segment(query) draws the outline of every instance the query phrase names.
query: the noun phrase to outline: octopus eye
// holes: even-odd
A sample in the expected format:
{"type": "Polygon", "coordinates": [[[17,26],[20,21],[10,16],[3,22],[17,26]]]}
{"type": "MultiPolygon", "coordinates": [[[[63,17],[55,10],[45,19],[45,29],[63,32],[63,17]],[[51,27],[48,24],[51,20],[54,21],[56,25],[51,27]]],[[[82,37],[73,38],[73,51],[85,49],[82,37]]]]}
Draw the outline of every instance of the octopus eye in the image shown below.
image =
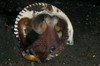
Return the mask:
{"type": "Polygon", "coordinates": [[[61,29],[61,27],[56,25],[55,28],[56,31],[60,31],[61,29]]]}
{"type": "Polygon", "coordinates": [[[19,48],[21,49],[21,53],[24,58],[31,61],[39,62],[39,63],[47,61],[52,59],[57,56],[61,53],[63,52],[63,51],[66,47],[66,45],[73,45],[73,28],[71,23],[69,19],[66,14],[61,11],[61,10],[54,6],[46,3],[35,3],[25,7],[20,13],[19,11],[19,14],[16,19],[14,27],[15,32],[14,33],[20,42],[19,44],[20,46],[19,48]]]}
{"type": "Polygon", "coordinates": [[[46,31],[47,26],[48,25],[44,22],[40,24],[41,31],[42,29],[44,33],[45,29],[46,31]]]}

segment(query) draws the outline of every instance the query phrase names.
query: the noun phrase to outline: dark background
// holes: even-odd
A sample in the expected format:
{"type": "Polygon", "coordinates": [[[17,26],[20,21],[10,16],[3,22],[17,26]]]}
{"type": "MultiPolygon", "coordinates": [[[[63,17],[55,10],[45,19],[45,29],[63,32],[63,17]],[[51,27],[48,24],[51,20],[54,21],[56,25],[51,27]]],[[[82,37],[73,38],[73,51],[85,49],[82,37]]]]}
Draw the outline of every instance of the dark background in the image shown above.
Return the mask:
{"type": "Polygon", "coordinates": [[[38,1],[34,0],[0,0],[0,66],[100,66],[100,4],[99,0],[36,0],[38,1]],[[34,3],[37,2],[45,2],[51,4],[52,4],[60,9],[68,16],[72,23],[74,30],[74,45],[72,46],[67,46],[67,47],[64,52],[57,57],[53,59],[46,63],[39,64],[37,63],[33,63],[29,61],[28,61],[22,57],[19,50],[17,46],[18,45],[18,41],[13,33],[13,27],[15,19],[20,11],[26,6],[30,4],[34,3]]]}

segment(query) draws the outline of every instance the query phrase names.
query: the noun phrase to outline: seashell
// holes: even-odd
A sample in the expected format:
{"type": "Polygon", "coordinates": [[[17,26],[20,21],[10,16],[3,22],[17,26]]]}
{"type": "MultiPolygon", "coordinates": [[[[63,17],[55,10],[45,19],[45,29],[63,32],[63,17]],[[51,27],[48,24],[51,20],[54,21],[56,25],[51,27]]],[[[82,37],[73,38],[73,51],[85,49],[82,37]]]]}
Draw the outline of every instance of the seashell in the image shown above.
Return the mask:
{"type": "Polygon", "coordinates": [[[25,7],[19,14],[16,19],[14,27],[14,32],[15,30],[14,34],[16,35],[16,38],[18,38],[20,43],[19,43],[21,51],[22,56],[28,60],[39,62],[39,63],[47,61],[57,56],[63,51],[66,46],[66,44],[69,45],[73,45],[73,28],[71,23],[69,19],[61,10],[54,6],[46,3],[35,3],[25,7]]]}

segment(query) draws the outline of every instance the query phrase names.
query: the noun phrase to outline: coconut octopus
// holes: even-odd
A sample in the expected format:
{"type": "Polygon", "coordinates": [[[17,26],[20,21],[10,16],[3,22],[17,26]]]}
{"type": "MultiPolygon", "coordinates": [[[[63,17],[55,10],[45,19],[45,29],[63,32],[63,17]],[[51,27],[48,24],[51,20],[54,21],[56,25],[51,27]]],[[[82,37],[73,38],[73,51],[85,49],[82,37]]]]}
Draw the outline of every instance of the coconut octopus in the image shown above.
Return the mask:
{"type": "Polygon", "coordinates": [[[16,19],[14,27],[14,33],[20,42],[19,45],[20,45],[19,49],[20,48],[22,56],[28,60],[39,62],[39,63],[47,61],[57,56],[63,51],[66,46],[66,44],[69,45],[73,45],[73,28],[71,23],[69,19],[61,10],[54,6],[50,4],[44,3],[35,3],[25,7],[19,14],[16,19]]]}

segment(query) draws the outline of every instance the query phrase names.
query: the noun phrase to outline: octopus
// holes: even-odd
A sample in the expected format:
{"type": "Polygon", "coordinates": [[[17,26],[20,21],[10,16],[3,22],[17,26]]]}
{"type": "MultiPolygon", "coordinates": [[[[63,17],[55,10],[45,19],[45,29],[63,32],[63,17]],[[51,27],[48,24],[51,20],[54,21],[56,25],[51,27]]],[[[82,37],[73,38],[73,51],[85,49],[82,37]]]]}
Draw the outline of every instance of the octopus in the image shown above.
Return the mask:
{"type": "Polygon", "coordinates": [[[61,11],[61,10],[54,6],[50,4],[44,3],[36,3],[32,4],[28,6],[27,6],[20,12],[19,13],[16,19],[14,27],[14,33],[16,37],[19,41],[19,48],[23,57],[28,60],[33,61],[40,63],[45,62],[57,56],[61,53],[62,53],[66,46],[69,45],[73,45],[73,28],[71,23],[69,19],[65,13],[61,11]]]}

